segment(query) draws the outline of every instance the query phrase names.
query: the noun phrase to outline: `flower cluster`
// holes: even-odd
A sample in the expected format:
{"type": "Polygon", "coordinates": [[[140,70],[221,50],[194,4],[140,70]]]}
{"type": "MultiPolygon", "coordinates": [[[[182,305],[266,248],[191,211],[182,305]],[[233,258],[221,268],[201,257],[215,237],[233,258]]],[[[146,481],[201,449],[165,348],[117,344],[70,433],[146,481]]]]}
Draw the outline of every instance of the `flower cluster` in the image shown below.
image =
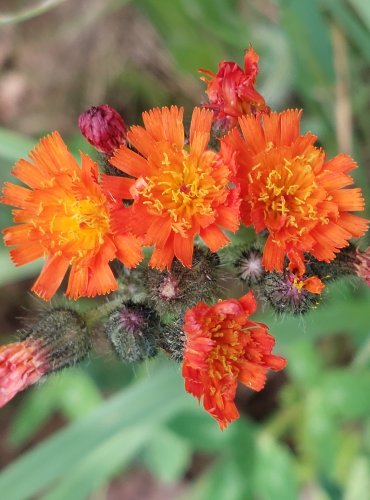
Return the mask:
{"type": "Polygon", "coordinates": [[[55,295],[68,272],[66,295],[71,299],[110,294],[110,302],[86,312],[76,323],[76,313],[68,310],[61,315],[54,309],[33,328],[38,333],[0,349],[0,405],[46,374],[83,358],[88,351],[85,335],[92,335],[96,323],[104,331],[115,353],[126,363],[138,362],[165,351],[171,359],[181,361],[186,390],[200,400],[222,429],[239,416],[234,402],[238,381],[257,392],[264,387],[268,370],[282,370],[286,359],[271,353],[275,342],[267,327],[248,318],[257,308],[252,290],[239,298],[221,299],[227,280],[241,280],[277,311],[302,314],[317,306],[326,282],[343,274],[356,274],[370,285],[370,250],[359,251],[349,240],[364,235],[370,222],[355,213],[365,210],[361,189],[354,186],[350,172],[357,166],[352,158],[342,153],[329,160],[311,132],[300,132],[301,110],[272,111],[256,88],[259,57],[251,47],[245,53],[243,69],[233,61],[222,61],[216,74],[202,69],[208,101],[192,110],[189,130],[184,125],[184,109],[176,106],[157,108],[142,113],[143,124],[128,127],[119,113],[107,104],[87,109],[78,119],[81,132],[100,154],[103,173],[94,160],[81,152],[81,167],[56,131],[42,139],[28,157],[17,162],[12,173],[24,185],[5,183],[1,202],[14,206],[14,225],[4,230],[4,244],[11,247],[11,260],[18,266],[43,257],[46,263],[31,290],[47,301],[55,295]],[[254,228],[256,241],[239,249],[231,234],[243,226],[254,228]],[[54,361],[62,358],[60,352],[68,353],[59,366],[54,361]],[[227,264],[234,263],[234,272],[227,264]]]}

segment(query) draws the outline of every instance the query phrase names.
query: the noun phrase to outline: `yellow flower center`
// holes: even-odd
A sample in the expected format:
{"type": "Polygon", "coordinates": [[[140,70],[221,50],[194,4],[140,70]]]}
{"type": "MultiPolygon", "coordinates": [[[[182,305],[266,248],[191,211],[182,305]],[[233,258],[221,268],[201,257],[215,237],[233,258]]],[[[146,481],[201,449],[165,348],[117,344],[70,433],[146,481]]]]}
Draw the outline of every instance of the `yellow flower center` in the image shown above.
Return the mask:
{"type": "Polygon", "coordinates": [[[305,283],[304,284],[304,280],[300,279],[301,278],[294,277],[291,281],[294,288],[300,293],[301,293],[305,283]]]}
{"type": "Polygon", "coordinates": [[[163,152],[161,164],[154,175],[145,179],[145,184],[139,191],[145,205],[152,214],[159,215],[167,214],[170,218],[173,232],[183,233],[192,227],[192,218],[196,215],[213,217],[216,200],[224,201],[227,195],[226,187],[228,182],[226,176],[216,181],[214,176],[217,154],[210,151],[203,153],[200,158],[190,155],[186,150],[178,151],[163,152]]]}
{"type": "Polygon", "coordinates": [[[233,378],[237,378],[239,371],[238,361],[239,361],[243,354],[243,349],[239,340],[239,338],[241,327],[240,323],[232,319],[225,319],[221,316],[219,316],[219,323],[218,323],[210,329],[211,337],[216,340],[217,343],[208,356],[208,375],[215,381],[221,380],[225,375],[229,375],[233,378]]]}
{"type": "Polygon", "coordinates": [[[40,202],[38,212],[37,227],[43,237],[41,242],[47,251],[52,250],[52,253],[56,255],[59,253],[71,259],[85,256],[88,254],[94,254],[104,242],[104,238],[109,230],[109,213],[107,209],[104,197],[77,199],[68,192],[53,203],[48,203],[47,207],[40,202]]]}
{"type": "Polygon", "coordinates": [[[327,220],[320,218],[316,207],[320,199],[318,186],[315,180],[316,176],[312,165],[320,151],[312,147],[312,153],[304,155],[300,155],[290,159],[286,158],[275,163],[272,169],[266,169],[266,165],[259,163],[253,167],[252,171],[249,175],[249,182],[257,184],[256,191],[258,201],[263,204],[266,217],[278,222],[286,227],[293,227],[298,229],[298,234],[302,234],[306,228],[301,226],[302,221],[315,221],[319,219],[325,224],[327,220]]]}

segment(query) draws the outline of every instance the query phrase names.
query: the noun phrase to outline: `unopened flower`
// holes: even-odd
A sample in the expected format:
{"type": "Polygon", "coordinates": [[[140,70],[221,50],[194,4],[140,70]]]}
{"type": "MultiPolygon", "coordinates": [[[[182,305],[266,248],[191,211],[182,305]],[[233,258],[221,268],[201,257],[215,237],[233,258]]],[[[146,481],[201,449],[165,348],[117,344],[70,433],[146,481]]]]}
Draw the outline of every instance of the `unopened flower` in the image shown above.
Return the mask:
{"type": "Polygon", "coordinates": [[[18,393],[36,382],[42,377],[47,374],[75,364],[85,358],[90,348],[90,341],[88,332],[83,320],[79,314],[74,311],[64,308],[56,308],[46,313],[30,328],[22,332],[23,341],[5,345],[0,347],[0,407],[2,407],[18,393]]]}
{"type": "Polygon", "coordinates": [[[262,297],[268,301],[276,313],[287,313],[295,315],[302,315],[317,307],[321,299],[321,295],[324,285],[320,278],[316,276],[306,276],[308,275],[299,276],[288,270],[281,273],[277,272],[272,272],[266,273],[263,283],[259,290],[262,297]]]}
{"type": "Polygon", "coordinates": [[[249,287],[257,285],[261,283],[264,277],[265,273],[264,268],[262,264],[262,251],[256,246],[254,245],[241,251],[240,255],[235,263],[235,267],[238,275],[240,279],[246,283],[249,287]]]}
{"type": "Polygon", "coordinates": [[[230,61],[222,61],[216,74],[204,69],[199,71],[207,76],[201,78],[207,85],[206,91],[209,101],[205,106],[206,107],[213,110],[215,123],[219,128],[225,131],[238,124],[238,117],[250,114],[259,114],[269,112],[264,99],[256,90],[254,86],[259,69],[258,64],[259,57],[252,47],[245,52],[244,63],[244,70],[234,62],[230,61]]]}
{"type": "Polygon", "coordinates": [[[4,241],[6,245],[15,247],[10,252],[12,260],[17,266],[22,265],[42,257],[46,257],[46,263],[32,289],[38,295],[47,301],[56,293],[70,265],[71,269],[66,294],[72,299],[109,293],[117,288],[117,283],[108,263],[116,257],[129,267],[135,266],[142,258],[140,242],[136,237],[123,230],[119,236],[114,236],[110,229],[110,216],[107,199],[98,182],[98,166],[87,155],[81,154],[82,167],[80,168],[58,133],[54,133],[42,139],[30,155],[31,161],[21,160],[14,166],[13,175],[29,187],[27,188],[6,182],[3,192],[2,202],[17,207],[14,213],[14,221],[18,224],[4,230],[4,241]]]}
{"type": "Polygon", "coordinates": [[[263,251],[263,265],[267,271],[283,271],[284,258],[287,254],[289,259],[300,260],[304,266],[304,251],[320,261],[332,261],[339,250],[348,245],[349,238],[362,236],[367,229],[368,221],[350,213],[364,209],[364,200],[360,188],[342,189],[354,183],[348,172],[356,167],[354,160],[346,154],[340,154],[327,162],[323,150],[313,146],[317,137],[309,133],[300,136],[299,128],[301,112],[297,110],[289,110],[281,113],[273,113],[263,116],[263,121],[252,116],[240,118],[240,126],[243,138],[235,128],[223,141],[223,152],[229,157],[232,151],[236,155],[237,169],[236,182],[240,183],[242,200],[241,215],[243,222],[248,226],[252,224],[257,232],[267,228],[269,235],[263,251]]]}
{"type": "Polygon", "coordinates": [[[121,360],[130,363],[140,362],[147,358],[155,356],[157,352],[156,341],[156,337],[159,326],[159,320],[155,312],[145,306],[132,303],[123,304],[110,314],[104,324],[105,331],[114,349],[121,360]]]}
{"type": "Polygon", "coordinates": [[[184,266],[192,267],[194,239],[198,234],[211,251],[215,252],[230,241],[221,228],[235,232],[239,224],[239,191],[237,187],[231,188],[230,183],[232,172],[219,154],[207,148],[212,120],[212,111],[195,108],[191,121],[189,146],[185,146],[183,122],[183,110],[173,106],[169,108],[157,108],[143,114],[144,126],[133,126],[128,133],[128,140],[138,153],[123,145],[116,151],[110,162],[117,168],[136,178],[132,179],[115,176],[104,176],[103,183],[105,191],[116,203],[116,209],[113,213],[114,223],[113,227],[117,234],[128,226],[136,235],[144,238],[144,243],[155,247],[148,265],[159,269],[170,268],[175,255],[184,266]],[[122,199],[133,199],[132,206],[125,210],[122,204],[122,199]]]}
{"type": "Polygon", "coordinates": [[[191,269],[185,267],[177,260],[174,261],[170,271],[161,271],[154,269],[147,269],[145,282],[150,303],[153,307],[161,316],[166,315],[173,315],[176,319],[184,314],[187,309],[193,306],[200,301],[214,301],[220,292],[220,281],[222,278],[222,274],[220,270],[220,263],[218,255],[210,252],[206,249],[196,248],[194,252],[193,265],[191,269]]]}
{"type": "Polygon", "coordinates": [[[48,370],[47,362],[41,347],[37,341],[24,341],[1,346],[0,349],[0,407],[4,406],[7,402],[11,400],[17,393],[22,391],[39,380],[42,376],[46,374],[48,370]]]}
{"type": "Polygon", "coordinates": [[[169,358],[179,363],[183,360],[185,345],[186,338],[182,326],[182,319],[172,322],[166,325],[161,325],[161,327],[158,331],[158,337],[157,342],[158,346],[166,353],[169,358]]]}
{"type": "Polygon", "coordinates": [[[126,144],[127,127],[122,117],[115,109],[105,103],[104,105],[94,106],[82,113],[79,117],[78,124],[82,134],[92,146],[102,153],[109,155],[122,144],[126,144]]]}
{"type": "Polygon", "coordinates": [[[220,301],[211,307],[202,302],[186,312],[183,327],[186,339],[182,373],[185,380],[185,389],[199,399],[203,399],[204,408],[217,420],[221,429],[225,428],[229,423],[240,416],[234,402],[238,381],[254,390],[259,391],[265,386],[267,369],[282,370],[286,364],[286,360],[271,353],[276,340],[269,333],[266,325],[249,320],[249,315],[256,311],[256,304],[253,293],[250,292],[238,300],[232,299],[220,301]]]}

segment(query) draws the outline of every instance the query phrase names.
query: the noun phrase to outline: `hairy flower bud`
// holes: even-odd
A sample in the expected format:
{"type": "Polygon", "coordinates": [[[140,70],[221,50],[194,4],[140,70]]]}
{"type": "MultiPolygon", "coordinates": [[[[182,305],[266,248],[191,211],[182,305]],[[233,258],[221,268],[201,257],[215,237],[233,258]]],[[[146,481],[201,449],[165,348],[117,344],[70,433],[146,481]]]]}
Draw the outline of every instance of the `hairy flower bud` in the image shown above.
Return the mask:
{"type": "Polygon", "coordinates": [[[75,364],[83,359],[87,354],[90,348],[90,342],[88,332],[83,320],[77,312],[66,308],[55,308],[42,315],[38,321],[31,327],[21,332],[22,341],[0,347],[0,407],[2,407],[18,393],[36,382],[43,376],[47,374],[75,364]]]}
{"type": "Polygon", "coordinates": [[[183,359],[185,344],[185,340],[186,338],[182,328],[183,319],[171,324],[163,326],[159,332],[157,345],[163,349],[169,358],[177,362],[181,362],[183,359]]]}
{"type": "Polygon", "coordinates": [[[194,250],[193,265],[191,269],[184,267],[177,259],[173,264],[171,270],[162,272],[152,269],[148,269],[146,276],[146,283],[151,306],[161,315],[173,315],[177,317],[182,315],[187,308],[191,307],[200,301],[210,301],[214,300],[218,297],[220,289],[219,282],[221,275],[219,266],[220,262],[217,254],[199,248],[194,250]]]}
{"type": "Polygon", "coordinates": [[[99,152],[109,155],[122,144],[126,143],[127,127],[122,117],[115,109],[108,105],[104,104],[96,107],[94,106],[82,113],[79,117],[78,124],[81,132],[91,145],[95,147],[99,152]]]}
{"type": "Polygon", "coordinates": [[[356,248],[353,244],[350,244],[344,248],[337,254],[335,259],[328,263],[318,261],[312,258],[307,259],[308,261],[308,267],[312,273],[320,277],[324,281],[333,281],[344,276],[356,275],[361,279],[370,287],[370,247],[369,247],[362,251],[356,248]]]}
{"type": "Polygon", "coordinates": [[[235,263],[235,267],[239,278],[243,281],[250,287],[260,284],[264,278],[265,274],[264,266],[263,268],[262,263],[262,251],[254,245],[250,247],[245,249],[241,252],[239,257],[235,263]]]}
{"type": "Polygon", "coordinates": [[[288,313],[296,315],[303,314],[316,307],[319,303],[321,298],[322,282],[315,276],[308,277],[306,276],[298,276],[288,271],[282,273],[272,272],[266,273],[265,278],[261,287],[260,292],[263,298],[266,299],[277,313],[288,313]]]}
{"type": "Polygon", "coordinates": [[[159,320],[156,314],[150,309],[142,305],[138,305],[133,303],[122,304],[122,305],[111,313],[104,325],[106,333],[116,353],[122,361],[130,363],[140,362],[157,354],[156,337],[159,326],[159,320]]]}

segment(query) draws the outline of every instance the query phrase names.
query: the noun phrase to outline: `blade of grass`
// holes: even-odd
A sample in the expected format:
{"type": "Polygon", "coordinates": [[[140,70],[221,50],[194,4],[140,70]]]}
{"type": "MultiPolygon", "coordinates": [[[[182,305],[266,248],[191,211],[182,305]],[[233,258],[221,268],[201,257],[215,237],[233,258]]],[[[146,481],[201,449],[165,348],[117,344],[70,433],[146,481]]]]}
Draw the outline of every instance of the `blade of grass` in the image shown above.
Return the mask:
{"type": "Polygon", "coordinates": [[[80,420],[54,435],[49,439],[27,453],[4,469],[0,475],[0,490],[4,499],[11,500],[19,500],[31,498],[37,493],[51,485],[54,481],[69,473],[71,469],[84,461],[89,454],[111,439],[115,435],[125,430],[129,431],[140,426],[154,432],[157,425],[178,412],[187,399],[184,393],[181,379],[169,366],[161,368],[149,378],[139,381],[105,403],[87,417],[80,420]]]}

